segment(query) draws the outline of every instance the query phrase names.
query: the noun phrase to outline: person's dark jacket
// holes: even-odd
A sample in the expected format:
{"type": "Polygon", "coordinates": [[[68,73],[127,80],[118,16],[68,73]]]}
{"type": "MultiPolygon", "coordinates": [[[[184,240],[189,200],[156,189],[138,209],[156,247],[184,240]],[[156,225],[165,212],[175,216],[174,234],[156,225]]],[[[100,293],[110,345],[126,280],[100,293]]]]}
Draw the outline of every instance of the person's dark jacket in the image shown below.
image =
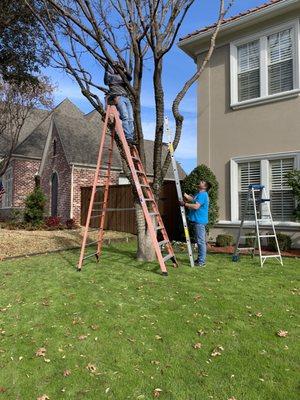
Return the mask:
{"type": "MultiPolygon", "coordinates": [[[[117,73],[112,70],[112,68],[108,67],[107,67],[105,71],[104,80],[105,85],[109,86],[109,90],[111,95],[120,96],[127,96],[127,91],[126,93],[125,85],[121,76],[117,73]]],[[[126,75],[128,81],[132,81],[132,76],[126,71],[124,71],[126,75]]]]}

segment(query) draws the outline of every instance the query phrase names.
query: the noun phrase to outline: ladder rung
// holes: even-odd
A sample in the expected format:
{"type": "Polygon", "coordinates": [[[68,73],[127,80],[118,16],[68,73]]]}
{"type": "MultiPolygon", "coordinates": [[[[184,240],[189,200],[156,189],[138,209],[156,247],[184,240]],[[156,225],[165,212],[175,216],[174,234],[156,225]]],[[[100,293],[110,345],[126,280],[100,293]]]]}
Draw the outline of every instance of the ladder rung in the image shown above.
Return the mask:
{"type": "Polygon", "coordinates": [[[259,235],[260,238],[267,238],[272,237],[276,237],[276,235],[259,235]]]}
{"type": "Polygon", "coordinates": [[[145,172],[140,170],[136,170],[135,169],[136,173],[143,175],[145,175],[145,172]]]}
{"type": "Polygon", "coordinates": [[[149,188],[151,187],[147,184],[140,184],[141,187],[149,188]]]}
{"type": "Polygon", "coordinates": [[[170,254],[169,254],[164,257],[163,258],[164,262],[165,262],[170,259],[174,257],[174,255],[170,254]]]}
{"type": "Polygon", "coordinates": [[[240,236],[241,239],[247,239],[256,238],[256,236],[251,236],[253,235],[249,236],[251,235],[247,236],[240,236]]]}
{"type": "Polygon", "coordinates": [[[277,258],[282,256],[279,254],[275,254],[277,255],[263,255],[260,257],[265,258],[277,258]]]}
{"type": "Polygon", "coordinates": [[[151,198],[145,198],[144,200],[147,202],[154,202],[155,200],[151,198]]]}
{"type": "Polygon", "coordinates": [[[164,227],[159,225],[160,226],[155,227],[156,230],[160,230],[165,228],[164,227]]]}
{"type": "Polygon", "coordinates": [[[160,214],[157,212],[153,212],[148,214],[150,215],[148,216],[157,216],[160,214]]]}
{"type": "Polygon", "coordinates": [[[140,158],[138,157],[132,156],[132,159],[136,161],[140,161],[140,158]]]}
{"type": "Polygon", "coordinates": [[[238,250],[255,250],[255,248],[253,247],[241,247],[243,248],[239,247],[238,250]]]}
{"type": "Polygon", "coordinates": [[[159,244],[157,245],[161,246],[170,242],[168,240],[164,240],[157,243],[159,244]]]}

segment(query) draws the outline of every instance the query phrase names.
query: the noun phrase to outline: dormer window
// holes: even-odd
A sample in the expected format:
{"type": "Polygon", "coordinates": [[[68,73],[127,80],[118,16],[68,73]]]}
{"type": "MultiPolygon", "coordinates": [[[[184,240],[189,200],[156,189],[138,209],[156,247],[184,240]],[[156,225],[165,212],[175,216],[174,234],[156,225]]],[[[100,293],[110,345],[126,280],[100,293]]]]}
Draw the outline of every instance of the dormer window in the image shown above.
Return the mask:
{"type": "Polygon", "coordinates": [[[53,156],[56,156],[57,152],[57,142],[55,138],[53,141],[53,156]]]}
{"type": "Polygon", "coordinates": [[[252,36],[232,43],[231,46],[231,105],[233,108],[264,101],[269,101],[299,93],[299,81],[300,77],[299,66],[299,21],[297,20],[252,36]]]}

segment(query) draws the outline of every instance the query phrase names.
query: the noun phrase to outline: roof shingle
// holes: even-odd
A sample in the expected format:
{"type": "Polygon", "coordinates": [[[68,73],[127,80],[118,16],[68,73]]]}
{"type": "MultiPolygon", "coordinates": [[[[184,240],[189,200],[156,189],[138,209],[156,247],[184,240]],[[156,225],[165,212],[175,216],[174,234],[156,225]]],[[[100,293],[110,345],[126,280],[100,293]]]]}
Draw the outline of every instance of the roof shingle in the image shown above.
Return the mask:
{"type": "MultiPolygon", "coordinates": [[[[269,0],[269,1],[261,5],[254,8],[248,9],[245,11],[230,17],[223,20],[222,25],[223,26],[231,22],[239,19],[245,16],[259,11],[273,5],[273,4],[285,1],[287,0],[269,0]]],[[[209,25],[198,30],[196,30],[180,38],[179,41],[182,41],[190,38],[201,33],[203,33],[212,29],[216,27],[216,23],[209,25]]]]}

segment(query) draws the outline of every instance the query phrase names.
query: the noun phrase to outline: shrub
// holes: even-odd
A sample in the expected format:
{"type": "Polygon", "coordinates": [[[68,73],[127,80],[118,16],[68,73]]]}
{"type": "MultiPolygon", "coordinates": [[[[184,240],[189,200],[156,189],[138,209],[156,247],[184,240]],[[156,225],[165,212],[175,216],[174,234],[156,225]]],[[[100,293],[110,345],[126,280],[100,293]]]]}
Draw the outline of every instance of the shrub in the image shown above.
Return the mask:
{"type": "Polygon", "coordinates": [[[66,228],[69,229],[76,229],[77,227],[76,221],[72,218],[70,219],[68,219],[65,224],[66,224],[66,228]]]}
{"type": "Polygon", "coordinates": [[[198,192],[198,185],[200,180],[204,180],[208,182],[211,187],[208,193],[210,201],[209,212],[209,222],[207,226],[208,230],[218,221],[219,212],[218,201],[218,183],[216,178],[213,172],[205,165],[201,164],[192,171],[184,180],[182,184],[183,191],[189,194],[194,195],[198,192]]]}
{"type": "Polygon", "coordinates": [[[44,219],[44,222],[47,228],[59,228],[61,225],[61,217],[57,216],[49,216],[44,219]]]}
{"type": "Polygon", "coordinates": [[[219,234],[216,239],[216,246],[219,247],[224,247],[231,246],[233,244],[233,240],[234,240],[233,236],[228,234],[219,234]]]}
{"type": "MultiPolygon", "coordinates": [[[[283,251],[289,251],[291,248],[292,244],[292,240],[290,236],[282,233],[277,233],[277,238],[280,250],[283,251]]],[[[271,237],[272,238],[268,238],[268,248],[273,251],[277,251],[276,243],[275,238],[271,237]]]]}
{"type": "Polygon", "coordinates": [[[297,205],[295,210],[294,213],[296,221],[300,221],[300,172],[299,170],[295,170],[290,172],[286,175],[287,184],[292,188],[293,192],[297,205]]]}
{"type": "Polygon", "coordinates": [[[31,194],[28,195],[25,201],[24,221],[31,224],[36,226],[42,224],[43,220],[44,213],[44,209],[46,202],[46,198],[42,190],[39,186],[36,186],[31,194]]]}

